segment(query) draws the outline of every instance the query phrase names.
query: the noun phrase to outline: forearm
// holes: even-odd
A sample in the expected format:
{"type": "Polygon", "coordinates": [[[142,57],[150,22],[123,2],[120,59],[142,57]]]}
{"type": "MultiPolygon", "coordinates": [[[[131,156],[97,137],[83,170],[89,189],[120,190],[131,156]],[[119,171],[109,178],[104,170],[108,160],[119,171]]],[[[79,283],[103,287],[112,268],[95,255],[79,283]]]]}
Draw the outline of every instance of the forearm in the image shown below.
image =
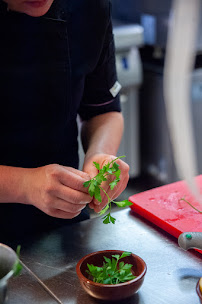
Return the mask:
{"type": "Polygon", "coordinates": [[[110,112],[105,114],[99,115],[87,121],[83,122],[82,127],[82,131],[81,133],[83,146],[86,153],[86,158],[90,157],[95,154],[109,154],[116,155],[117,151],[119,147],[123,132],[123,124],[124,126],[122,114],[118,112],[110,112]]]}
{"type": "Polygon", "coordinates": [[[83,185],[90,177],[88,174],[70,167],[61,166],[57,164],[48,165],[36,168],[18,168],[14,167],[0,166],[0,203],[20,203],[32,205],[36,207],[48,215],[59,218],[68,219],[75,217],[80,213],[82,209],[86,207],[86,204],[90,203],[92,199],[88,193],[88,191],[83,185]]]}
{"type": "MultiPolygon", "coordinates": [[[[95,163],[99,164],[100,169],[101,168],[116,158],[117,151],[122,137],[123,131],[123,118],[120,112],[113,112],[100,115],[84,123],[82,131],[84,148],[86,155],[84,161],[83,167],[83,171],[89,174],[92,179],[99,173],[98,167],[93,165],[95,163]]],[[[111,199],[115,199],[125,188],[127,184],[129,177],[129,166],[125,162],[120,159],[115,160],[119,166],[120,171],[119,182],[119,186],[114,188],[113,190],[109,188],[109,183],[113,180],[112,176],[108,177],[108,180],[102,183],[101,199],[101,203],[96,200],[95,198],[90,202],[89,207],[94,209],[97,213],[105,207],[108,202],[108,198],[106,194],[107,192],[111,199]]]]}
{"type": "Polygon", "coordinates": [[[0,203],[13,203],[15,202],[24,203],[25,199],[24,190],[24,183],[27,174],[30,169],[19,168],[15,167],[5,166],[0,166],[0,203]]]}

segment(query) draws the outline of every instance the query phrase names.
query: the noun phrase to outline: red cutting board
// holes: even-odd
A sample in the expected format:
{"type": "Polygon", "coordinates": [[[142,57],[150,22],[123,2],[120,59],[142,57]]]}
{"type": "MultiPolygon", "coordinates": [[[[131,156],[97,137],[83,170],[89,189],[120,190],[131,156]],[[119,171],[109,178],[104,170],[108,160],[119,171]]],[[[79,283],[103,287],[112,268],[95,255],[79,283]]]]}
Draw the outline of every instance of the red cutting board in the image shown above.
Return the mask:
{"type": "MultiPolygon", "coordinates": [[[[191,207],[184,201],[180,200],[183,197],[198,209],[202,211],[202,206],[194,197],[191,193],[187,185],[184,181],[180,181],[174,183],[159,187],[143,192],[134,195],[129,197],[129,200],[134,204],[130,206],[132,210],[145,218],[158,226],[172,235],[178,238],[179,235],[184,232],[202,232],[202,213],[198,212],[191,207]]],[[[196,181],[200,189],[202,195],[202,175],[196,176],[196,181]]]]}

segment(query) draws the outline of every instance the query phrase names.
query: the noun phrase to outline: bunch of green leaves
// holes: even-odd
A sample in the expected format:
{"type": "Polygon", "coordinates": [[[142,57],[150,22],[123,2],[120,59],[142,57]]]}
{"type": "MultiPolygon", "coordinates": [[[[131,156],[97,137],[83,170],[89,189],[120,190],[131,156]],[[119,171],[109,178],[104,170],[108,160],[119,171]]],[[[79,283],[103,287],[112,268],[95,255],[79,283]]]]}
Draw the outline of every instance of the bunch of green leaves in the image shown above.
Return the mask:
{"type": "Polygon", "coordinates": [[[13,274],[14,276],[18,276],[20,273],[22,269],[23,268],[21,263],[20,262],[20,258],[19,260],[20,256],[20,251],[21,247],[22,246],[18,245],[16,250],[17,258],[12,268],[13,272],[14,272],[13,274]]]}
{"type": "Polygon", "coordinates": [[[137,277],[132,274],[131,269],[133,265],[132,264],[124,263],[123,261],[119,262],[119,260],[127,256],[129,256],[132,254],[129,252],[123,252],[121,256],[119,255],[112,255],[112,259],[110,259],[104,256],[104,260],[103,265],[102,267],[95,266],[91,264],[87,264],[88,270],[85,271],[92,277],[94,282],[104,284],[117,284],[129,281],[137,277]]]}
{"type": "Polygon", "coordinates": [[[107,197],[108,198],[108,202],[104,209],[103,209],[98,213],[101,215],[105,214],[109,208],[109,212],[103,217],[102,217],[104,225],[105,224],[112,223],[114,224],[116,220],[111,214],[111,203],[115,204],[119,207],[124,207],[132,205],[132,203],[127,200],[120,201],[120,202],[112,200],[107,193],[101,186],[102,182],[107,181],[107,177],[109,176],[113,176],[114,178],[109,184],[111,190],[113,190],[120,180],[120,177],[121,171],[119,168],[119,164],[117,164],[116,160],[124,157],[126,156],[120,156],[109,162],[101,168],[100,167],[99,163],[95,162],[93,162],[94,166],[98,169],[98,173],[95,177],[84,183],[84,187],[88,187],[88,191],[91,197],[93,197],[101,203],[102,202],[101,191],[103,191],[107,197]]]}

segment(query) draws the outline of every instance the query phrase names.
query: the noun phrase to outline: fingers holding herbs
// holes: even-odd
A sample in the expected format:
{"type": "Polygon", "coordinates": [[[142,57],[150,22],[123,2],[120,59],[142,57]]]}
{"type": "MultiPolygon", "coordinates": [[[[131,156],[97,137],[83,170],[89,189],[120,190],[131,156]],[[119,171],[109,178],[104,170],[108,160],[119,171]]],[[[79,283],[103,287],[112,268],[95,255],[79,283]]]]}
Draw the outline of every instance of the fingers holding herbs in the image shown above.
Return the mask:
{"type": "MultiPolygon", "coordinates": [[[[97,190],[100,195],[96,195],[97,193],[91,197],[93,197],[93,199],[89,205],[89,207],[95,211],[96,212],[100,212],[108,203],[108,197],[109,195],[112,200],[114,197],[114,189],[112,190],[110,189],[110,185],[116,178],[117,177],[113,174],[109,174],[109,172],[112,173],[111,169],[105,172],[105,168],[107,168],[108,164],[112,162],[116,158],[114,157],[108,156],[107,158],[105,157],[104,162],[102,157],[102,162],[97,163],[96,161],[93,162],[93,166],[97,169],[95,176],[96,176],[95,188],[96,186],[96,182],[98,181],[99,186],[97,190]],[[102,179],[101,185],[100,182],[100,176],[102,179]],[[103,173],[103,179],[102,176],[102,170],[104,170],[103,173]]],[[[90,192],[91,191],[93,186],[94,186],[93,181],[90,188],[90,192]]]]}
{"type": "Polygon", "coordinates": [[[81,211],[92,199],[87,190],[83,185],[85,181],[89,180],[89,175],[85,173],[75,169],[58,165],[54,164],[38,168],[30,169],[26,179],[25,186],[27,195],[26,196],[26,203],[33,205],[47,214],[51,216],[59,218],[70,219],[80,214],[81,211]]]}
{"type": "Polygon", "coordinates": [[[109,171],[107,172],[111,173],[107,176],[107,181],[103,182],[103,186],[102,186],[105,191],[103,194],[104,199],[100,205],[99,206],[95,206],[94,210],[99,213],[106,205],[109,201],[109,199],[112,201],[116,199],[123,191],[126,187],[129,179],[129,166],[125,162],[118,158],[114,158],[112,161],[104,163],[108,168],[108,163],[112,162],[111,163],[110,167],[109,165],[109,171]],[[108,196],[106,194],[107,192],[108,196]]]}
{"type": "MultiPolygon", "coordinates": [[[[129,177],[128,170],[129,172],[129,166],[120,159],[125,156],[117,157],[118,158],[109,156],[107,158],[111,158],[107,163],[106,158],[103,162],[97,163],[99,162],[93,161],[94,166],[97,170],[97,175],[96,175],[88,181],[83,184],[88,190],[89,194],[95,199],[90,203],[90,207],[94,209],[95,211],[100,213],[100,215],[104,215],[103,219],[103,223],[107,224],[111,222],[111,223],[115,223],[115,218],[111,214],[111,204],[114,203],[119,207],[126,207],[132,204],[127,200],[119,202],[113,201],[125,188],[127,184],[129,177]],[[96,203],[96,201],[100,203],[98,206],[96,203]],[[100,163],[104,164],[102,167],[100,163]],[[104,214],[108,211],[108,212],[105,216],[104,214]],[[118,182],[120,184],[117,186],[118,182]]],[[[99,155],[98,160],[100,160],[101,155],[99,155]]]]}

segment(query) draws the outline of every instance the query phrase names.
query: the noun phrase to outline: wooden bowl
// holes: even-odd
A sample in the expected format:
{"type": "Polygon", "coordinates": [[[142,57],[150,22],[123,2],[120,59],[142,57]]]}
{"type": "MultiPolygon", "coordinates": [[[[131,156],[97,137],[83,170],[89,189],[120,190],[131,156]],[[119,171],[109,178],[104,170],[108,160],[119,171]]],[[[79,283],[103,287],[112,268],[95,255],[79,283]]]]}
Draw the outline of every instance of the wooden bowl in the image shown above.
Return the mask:
{"type": "Polygon", "coordinates": [[[103,256],[111,259],[112,255],[116,254],[120,255],[125,251],[115,250],[106,250],[102,251],[98,251],[85,256],[77,263],[76,270],[79,279],[82,287],[87,293],[95,298],[103,300],[108,300],[112,301],[119,300],[130,297],[131,296],[138,291],[143,283],[147,268],[146,264],[143,259],[133,253],[129,256],[121,259],[124,263],[128,263],[133,265],[131,270],[133,274],[136,278],[130,281],[113,285],[104,284],[96,283],[89,279],[89,274],[85,271],[88,269],[87,264],[92,264],[96,266],[102,266],[104,260],[103,256]]]}

